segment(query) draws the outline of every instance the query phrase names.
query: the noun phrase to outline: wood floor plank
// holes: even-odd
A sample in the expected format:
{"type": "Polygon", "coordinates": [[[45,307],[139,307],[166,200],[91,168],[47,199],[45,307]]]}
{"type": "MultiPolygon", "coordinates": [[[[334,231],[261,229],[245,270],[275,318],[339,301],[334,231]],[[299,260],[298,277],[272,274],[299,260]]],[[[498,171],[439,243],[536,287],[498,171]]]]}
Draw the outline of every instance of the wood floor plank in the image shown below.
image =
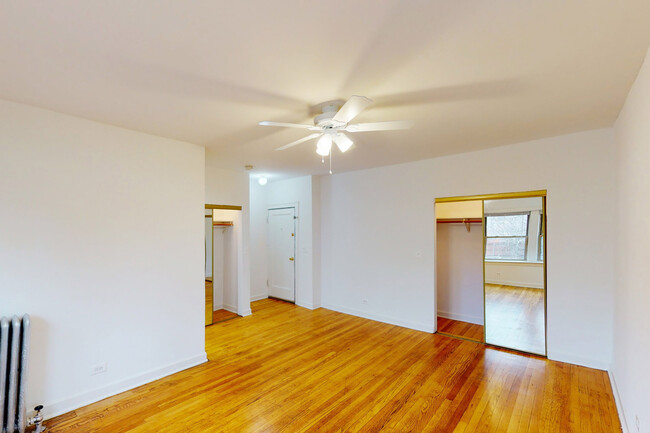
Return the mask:
{"type": "Polygon", "coordinates": [[[446,318],[438,316],[437,321],[437,332],[451,336],[455,336],[479,342],[483,342],[484,336],[483,326],[475,324],[446,318]]]}
{"type": "Polygon", "coordinates": [[[206,346],[209,362],[115,396],[48,421],[52,433],[237,432],[456,432],[621,432],[609,380],[605,372],[497,350],[477,343],[411,330],[322,309],[309,310],[279,301],[267,299],[253,303],[253,315],[215,324],[206,328],[206,346]]]}

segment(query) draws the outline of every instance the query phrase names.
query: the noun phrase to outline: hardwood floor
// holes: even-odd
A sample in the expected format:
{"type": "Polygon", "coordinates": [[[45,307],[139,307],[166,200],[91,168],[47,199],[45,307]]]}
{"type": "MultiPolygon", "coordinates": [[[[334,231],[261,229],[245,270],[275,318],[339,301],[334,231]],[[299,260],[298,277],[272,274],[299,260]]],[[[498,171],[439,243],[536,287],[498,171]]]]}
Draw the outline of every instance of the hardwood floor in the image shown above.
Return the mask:
{"type": "Polygon", "coordinates": [[[189,432],[372,432],[546,432],[621,432],[607,372],[495,350],[480,344],[380,323],[323,309],[312,311],[287,303],[267,299],[253,303],[253,315],[206,327],[206,347],[210,362],[159,380],[48,421],[52,433],[189,432]]]}
{"type": "Polygon", "coordinates": [[[451,336],[455,336],[479,342],[483,342],[483,326],[470,323],[445,318],[438,316],[437,321],[437,332],[443,334],[451,336]]]}
{"type": "Polygon", "coordinates": [[[238,314],[224,309],[219,309],[221,310],[216,310],[213,312],[212,321],[213,324],[233,319],[239,317],[238,314]]]}
{"type": "Polygon", "coordinates": [[[486,343],[537,354],[545,354],[544,293],[542,289],[486,284],[485,288],[486,310],[486,343]]]}

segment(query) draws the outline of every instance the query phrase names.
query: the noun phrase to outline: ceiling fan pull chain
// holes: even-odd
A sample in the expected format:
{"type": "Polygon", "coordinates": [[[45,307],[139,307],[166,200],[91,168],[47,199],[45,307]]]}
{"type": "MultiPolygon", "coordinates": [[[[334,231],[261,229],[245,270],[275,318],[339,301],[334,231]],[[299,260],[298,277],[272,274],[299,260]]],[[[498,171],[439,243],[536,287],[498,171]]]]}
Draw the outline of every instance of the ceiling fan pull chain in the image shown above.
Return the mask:
{"type": "Polygon", "coordinates": [[[330,164],[329,171],[330,176],[332,173],[332,153],[333,153],[330,149],[329,156],[329,166],[330,164]]]}

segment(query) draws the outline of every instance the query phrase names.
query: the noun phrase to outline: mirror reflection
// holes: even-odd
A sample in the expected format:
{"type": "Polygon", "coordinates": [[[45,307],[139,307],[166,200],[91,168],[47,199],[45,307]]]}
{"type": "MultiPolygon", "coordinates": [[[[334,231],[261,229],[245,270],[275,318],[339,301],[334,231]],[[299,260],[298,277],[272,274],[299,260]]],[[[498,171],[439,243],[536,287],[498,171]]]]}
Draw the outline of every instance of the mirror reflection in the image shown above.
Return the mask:
{"type": "Polygon", "coordinates": [[[542,197],[489,200],[484,201],[484,228],[485,318],[485,343],[536,354],[546,355],[545,328],[544,221],[544,205],[542,197]]]}

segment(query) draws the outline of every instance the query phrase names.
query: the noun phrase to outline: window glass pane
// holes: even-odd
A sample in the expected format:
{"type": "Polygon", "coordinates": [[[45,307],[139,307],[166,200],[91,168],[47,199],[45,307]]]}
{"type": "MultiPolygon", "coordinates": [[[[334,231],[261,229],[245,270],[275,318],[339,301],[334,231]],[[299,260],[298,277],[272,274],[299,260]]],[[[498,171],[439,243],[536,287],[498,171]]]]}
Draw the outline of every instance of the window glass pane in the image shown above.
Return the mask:
{"type": "Polygon", "coordinates": [[[539,238],[539,252],[538,257],[539,255],[539,260],[542,261],[544,260],[544,238],[545,237],[541,236],[539,238]]]}
{"type": "Polygon", "coordinates": [[[486,238],[486,254],[485,258],[489,260],[525,260],[526,256],[526,237],[513,237],[511,238],[486,238]]]}
{"type": "Polygon", "coordinates": [[[527,236],[528,214],[519,214],[516,215],[486,216],[486,235],[490,237],[493,236],[527,236]]]}

